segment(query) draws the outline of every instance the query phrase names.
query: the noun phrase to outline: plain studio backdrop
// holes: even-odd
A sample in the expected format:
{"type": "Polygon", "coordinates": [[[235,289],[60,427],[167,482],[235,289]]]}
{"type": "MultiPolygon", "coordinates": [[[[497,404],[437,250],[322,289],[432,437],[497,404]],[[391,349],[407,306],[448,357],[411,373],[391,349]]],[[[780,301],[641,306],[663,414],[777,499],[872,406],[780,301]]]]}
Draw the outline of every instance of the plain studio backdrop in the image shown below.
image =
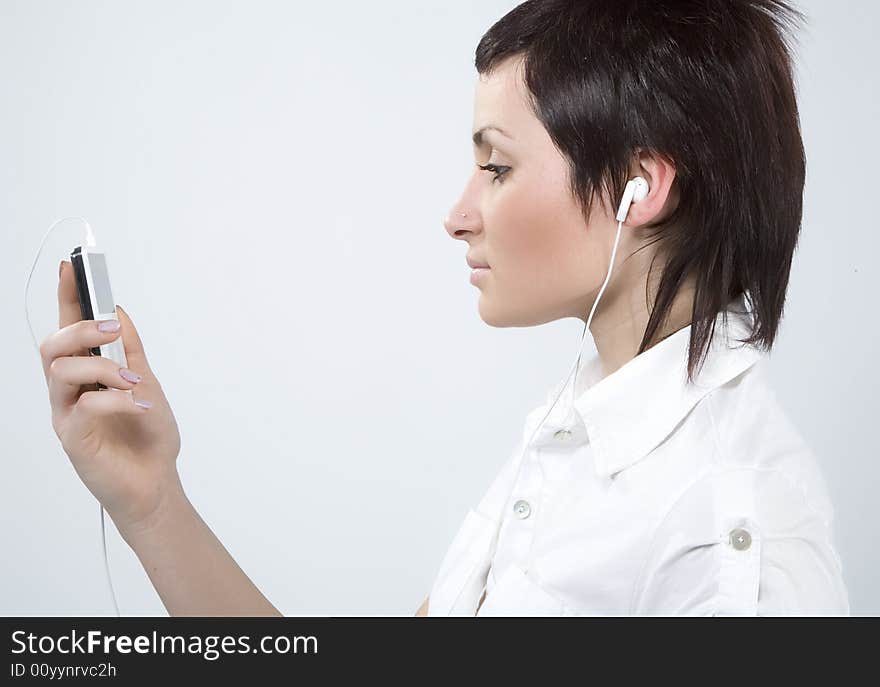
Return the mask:
{"type": "MultiPolygon", "coordinates": [[[[102,559],[98,503],[78,478],[52,429],[45,379],[23,312],[23,288],[42,236],[54,219],[75,214],[87,217],[107,255],[115,299],[131,315],[179,423],[182,439],[179,468],[184,486],[201,515],[261,591],[286,615],[411,615],[425,598],[455,530],[517,444],[525,417],[571,369],[584,324],[573,317],[535,328],[491,328],[478,315],[479,290],[469,282],[465,243],[451,240],[441,223],[472,170],[473,51],[484,30],[518,3],[512,0],[339,2],[154,2],[0,0],[0,222],[4,231],[2,450],[0,615],[113,615],[102,559]]],[[[876,426],[877,261],[876,181],[878,101],[876,71],[862,57],[880,17],[875,2],[799,2],[810,19],[797,48],[797,80],[808,165],[804,220],[780,336],[768,367],[780,401],[821,461],[836,510],[834,533],[855,615],[880,612],[876,426]]],[[[66,221],[49,237],[34,273],[28,301],[38,342],[57,328],[57,266],[84,237],[79,223],[66,221]]],[[[110,566],[122,615],[166,613],[144,570],[107,518],[110,566]]],[[[595,351],[588,334],[583,355],[595,351]]]]}

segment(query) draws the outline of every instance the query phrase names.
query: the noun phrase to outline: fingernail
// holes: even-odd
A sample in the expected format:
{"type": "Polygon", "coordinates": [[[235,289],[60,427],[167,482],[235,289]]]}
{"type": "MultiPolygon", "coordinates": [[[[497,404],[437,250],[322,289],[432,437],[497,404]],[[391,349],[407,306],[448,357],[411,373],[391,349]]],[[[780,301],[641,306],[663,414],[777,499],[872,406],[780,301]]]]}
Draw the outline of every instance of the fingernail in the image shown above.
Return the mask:
{"type": "Polygon", "coordinates": [[[136,383],[141,381],[142,377],[127,368],[120,368],[119,372],[121,377],[132,383],[136,383]]]}
{"type": "Polygon", "coordinates": [[[60,280],[63,270],[64,261],[62,260],[59,265],[59,273],[58,271],[59,278],[60,280]]]}
{"type": "Polygon", "coordinates": [[[118,320],[107,320],[99,322],[98,329],[102,332],[114,332],[119,330],[120,324],[118,320]]]}
{"type": "Polygon", "coordinates": [[[146,408],[151,408],[153,404],[149,401],[140,399],[135,401],[135,404],[141,407],[146,408]]]}

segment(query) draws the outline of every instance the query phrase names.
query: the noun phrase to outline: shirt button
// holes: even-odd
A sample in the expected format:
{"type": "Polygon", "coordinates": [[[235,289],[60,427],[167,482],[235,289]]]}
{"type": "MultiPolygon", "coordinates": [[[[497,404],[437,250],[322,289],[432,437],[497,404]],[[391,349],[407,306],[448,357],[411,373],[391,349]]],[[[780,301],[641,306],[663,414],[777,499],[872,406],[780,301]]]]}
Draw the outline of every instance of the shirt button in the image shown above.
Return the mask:
{"type": "Polygon", "coordinates": [[[513,507],[513,510],[517,517],[521,519],[527,518],[530,514],[530,506],[528,502],[524,500],[517,500],[513,507]]]}
{"type": "Polygon", "coordinates": [[[554,434],[554,438],[564,441],[569,439],[571,436],[571,431],[567,429],[558,429],[554,434]]]}
{"type": "Polygon", "coordinates": [[[744,550],[748,549],[751,543],[751,537],[749,532],[744,529],[737,528],[730,532],[730,541],[733,547],[738,550],[744,550]]]}

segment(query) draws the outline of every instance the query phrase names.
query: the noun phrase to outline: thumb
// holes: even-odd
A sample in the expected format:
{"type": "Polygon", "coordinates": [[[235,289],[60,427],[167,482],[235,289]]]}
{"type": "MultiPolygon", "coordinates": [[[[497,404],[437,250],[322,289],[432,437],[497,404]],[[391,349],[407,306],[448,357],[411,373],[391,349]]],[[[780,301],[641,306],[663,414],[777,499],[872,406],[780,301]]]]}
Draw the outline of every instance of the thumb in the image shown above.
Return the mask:
{"type": "Polygon", "coordinates": [[[140,337],[131,319],[121,306],[117,305],[117,317],[121,324],[122,337],[126,359],[130,368],[136,371],[151,372],[140,337]]]}

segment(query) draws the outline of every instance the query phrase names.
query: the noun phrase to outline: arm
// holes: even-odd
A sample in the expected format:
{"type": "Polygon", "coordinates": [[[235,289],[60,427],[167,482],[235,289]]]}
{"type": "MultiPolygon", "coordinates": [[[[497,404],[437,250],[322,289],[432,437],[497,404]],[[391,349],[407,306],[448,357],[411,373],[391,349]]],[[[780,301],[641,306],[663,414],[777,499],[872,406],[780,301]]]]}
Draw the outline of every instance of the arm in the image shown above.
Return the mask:
{"type": "Polygon", "coordinates": [[[429,597],[426,598],[416,612],[414,617],[425,617],[427,616],[429,601],[429,597]]]}
{"type": "Polygon", "coordinates": [[[120,530],[122,536],[135,552],[170,615],[175,616],[278,616],[282,615],[261,593],[242,570],[196,511],[177,480],[152,519],[134,529],[120,530]]]}
{"type": "Polygon", "coordinates": [[[685,490],[658,526],[639,580],[630,615],[712,615],[716,616],[851,615],[839,557],[833,546],[831,524],[834,511],[826,504],[817,509],[806,499],[807,492],[782,470],[750,467],[733,467],[706,474],[685,490]]]}

